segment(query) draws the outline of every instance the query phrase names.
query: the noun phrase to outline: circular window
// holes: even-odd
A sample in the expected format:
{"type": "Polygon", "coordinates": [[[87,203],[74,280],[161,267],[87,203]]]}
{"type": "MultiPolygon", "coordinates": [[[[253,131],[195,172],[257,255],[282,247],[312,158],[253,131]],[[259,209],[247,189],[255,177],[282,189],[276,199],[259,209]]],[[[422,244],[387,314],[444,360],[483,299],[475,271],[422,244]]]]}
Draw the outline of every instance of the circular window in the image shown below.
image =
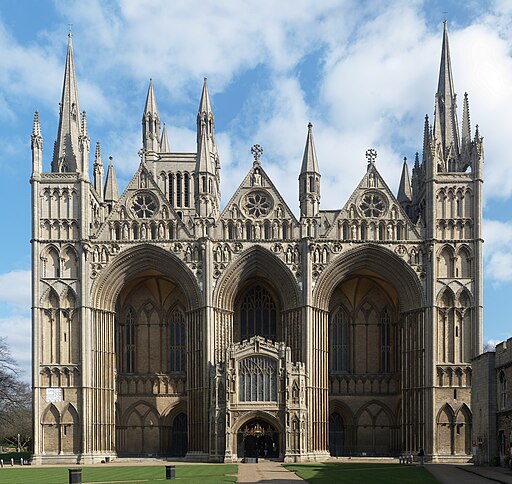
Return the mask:
{"type": "Polygon", "coordinates": [[[132,208],[136,215],[140,218],[149,218],[153,216],[157,209],[157,203],[155,199],[152,195],[144,193],[146,194],[140,194],[135,196],[132,203],[132,208]]]}
{"type": "Polygon", "coordinates": [[[244,206],[246,213],[250,216],[256,218],[267,216],[270,212],[272,208],[272,202],[270,197],[266,193],[259,191],[255,192],[251,192],[247,195],[245,199],[244,206]]]}
{"type": "Polygon", "coordinates": [[[359,205],[360,210],[366,217],[371,218],[376,218],[383,215],[386,208],[386,204],[382,196],[376,193],[372,192],[373,193],[366,193],[361,199],[359,205]]]}

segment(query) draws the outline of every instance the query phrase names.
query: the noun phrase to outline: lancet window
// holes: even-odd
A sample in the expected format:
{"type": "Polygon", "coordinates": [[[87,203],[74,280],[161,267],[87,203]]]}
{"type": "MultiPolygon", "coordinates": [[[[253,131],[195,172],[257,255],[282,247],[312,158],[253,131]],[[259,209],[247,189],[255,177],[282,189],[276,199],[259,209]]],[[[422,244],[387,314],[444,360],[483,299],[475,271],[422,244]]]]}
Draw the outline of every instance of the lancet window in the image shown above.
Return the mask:
{"type": "Polygon", "coordinates": [[[134,313],[132,308],[129,308],[128,312],[126,313],[125,322],[125,369],[127,373],[133,373],[135,370],[135,318],[134,313]]]}
{"type": "Polygon", "coordinates": [[[240,401],[277,401],[277,361],[267,357],[255,356],[241,360],[239,364],[239,390],[240,401]]]}
{"type": "Polygon", "coordinates": [[[331,317],[329,337],[330,342],[329,346],[330,360],[330,368],[331,372],[344,372],[348,370],[348,326],[349,316],[345,308],[339,307],[331,317]]]}
{"type": "Polygon", "coordinates": [[[240,340],[248,339],[256,335],[272,340],[277,340],[277,310],[273,299],[269,292],[264,287],[257,285],[246,294],[241,304],[240,311],[240,340]]]}
{"type": "Polygon", "coordinates": [[[499,406],[500,410],[502,410],[506,409],[507,405],[507,380],[504,372],[502,370],[499,375],[499,406]]]}
{"type": "Polygon", "coordinates": [[[380,367],[382,373],[386,373],[391,371],[391,322],[389,314],[386,308],[381,315],[380,320],[380,346],[381,362],[380,367]]]}
{"type": "Polygon", "coordinates": [[[186,350],[185,345],[186,339],[185,320],[181,311],[176,309],[169,315],[169,353],[170,357],[169,362],[169,372],[185,372],[186,368],[186,350]]]}

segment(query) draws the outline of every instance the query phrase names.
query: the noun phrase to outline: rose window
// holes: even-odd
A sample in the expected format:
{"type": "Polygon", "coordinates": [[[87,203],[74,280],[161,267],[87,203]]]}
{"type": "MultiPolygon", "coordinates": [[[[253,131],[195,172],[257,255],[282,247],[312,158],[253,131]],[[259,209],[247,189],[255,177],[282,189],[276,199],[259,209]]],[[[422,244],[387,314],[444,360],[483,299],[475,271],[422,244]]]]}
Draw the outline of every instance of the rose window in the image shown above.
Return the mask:
{"type": "Polygon", "coordinates": [[[363,214],[367,217],[372,218],[376,218],[382,215],[385,211],[386,205],[383,199],[379,194],[373,193],[368,193],[363,196],[360,202],[359,207],[363,214]]]}
{"type": "Polygon", "coordinates": [[[265,194],[261,192],[252,192],[247,195],[245,202],[245,209],[249,216],[256,218],[264,217],[269,214],[272,207],[271,199],[265,194]]]}
{"type": "Polygon", "coordinates": [[[133,199],[132,207],[137,217],[142,218],[149,218],[153,216],[157,209],[157,203],[155,199],[151,195],[147,194],[139,194],[133,199]]]}

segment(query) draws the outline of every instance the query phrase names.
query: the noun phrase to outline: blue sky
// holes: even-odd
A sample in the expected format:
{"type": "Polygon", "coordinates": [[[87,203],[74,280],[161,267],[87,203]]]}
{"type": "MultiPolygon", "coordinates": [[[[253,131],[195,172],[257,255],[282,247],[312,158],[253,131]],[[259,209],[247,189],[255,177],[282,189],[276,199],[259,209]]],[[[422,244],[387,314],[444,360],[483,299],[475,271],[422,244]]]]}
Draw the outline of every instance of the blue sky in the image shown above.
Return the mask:
{"type": "Polygon", "coordinates": [[[512,116],[512,7],[510,1],[341,1],[183,1],[145,0],[125,2],[24,0],[0,2],[0,156],[3,232],[0,256],[0,335],[6,335],[14,355],[29,374],[30,348],[30,137],[34,110],[39,109],[44,143],[44,167],[48,171],[56,132],[69,24],[72,29],[81,110],[86,110],[92,147],[100,139],[104,160],[112,154],[121,187],[125,185],[139,164],[137,152],[141,145],[140,124],[149,78],[153,78],[161,119],[166,122],[172,151],[195,151],[195,120],[203,78],[208,77],[220,154],[223,202],[227,201],[251,165],[250,145],[258,143],[264,147],[263,164],[292,209],[298,213],[297,181],[308,122],[312,122],[322,178],[322,209],[340,208],[365,172],[365,151],[369,146],[378,150],[377,166],[391,188],[396,191],[403,157],[413,160],[415,151],[421,151],[424,115],[432,116],[440,56],[443,17],[448,18],[455,87],[461,101],[465,90],[469,93],[472,129],[478,123],[485,140],[484,279],[484,340],[500,341],[512,335],[508,301],[512,286],[512,164],[509,153],[512,116]]]}

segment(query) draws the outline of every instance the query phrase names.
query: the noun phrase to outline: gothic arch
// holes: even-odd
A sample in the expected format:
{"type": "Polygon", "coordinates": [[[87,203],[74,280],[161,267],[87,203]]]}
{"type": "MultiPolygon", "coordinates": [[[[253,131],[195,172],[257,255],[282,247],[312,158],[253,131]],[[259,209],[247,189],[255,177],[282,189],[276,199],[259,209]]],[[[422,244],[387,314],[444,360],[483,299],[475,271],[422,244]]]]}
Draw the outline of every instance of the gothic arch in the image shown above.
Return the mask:
{"type": "Polygon", "coordinates": [[[313,305],[328,311],[329,302],[334,291],[338,284],[350,274],[357,271],[364,270],[373,271],[386,279],[401,296],[399,302],[401,312],[419,308],[424,305],[424,296],[420,281],[410,266],[403,260],[385,248],[372,244],[364,244],[356,248],[341,254],[333,262],[322,274],[319,278],[313,292],[313,305]]]}
{"type": "Polygon", "coordinates": [[[274,290],[279,299],[281,310],[295,308],[301,304],[301,297],[295,277],[284,263],[269,251],[259,246],[254,246],[238,256],[221,277],[216,286],[213,297],[214,306],[230,309],[234,307],[235,299],[240,291],[240,286],[249,280],[257,278],[266,281],[272,281],[274,285],[274,290]]]}
{"type": "Polygon", "coordinates": [[[283,432],[283,427],[280,421],[275,417],[271,414],[265,411],[259,410],[249,412],[239,419],[235,424],[233,428],[233,434],[235,435],[241,429],[243,425],[250,421],[254,419],[260,419],[265,421],[270,424],[279,432],[283,432]]]}
{"type": "Polygon", "coordinates": [[[454,264],[455,256],[453,250],[450,246],[445,245],[438,251],[437,260],[437,273],[438,277],[454,277],[454,264]]]}
{"type": "Polygon", "coordinates": [[[187,300],[187,304],[190,309],[199,308],[202,298],[196,278],[186,265],[173,254],[158,247],[147,244],[127,249],[117,256],[105,269],[93,284],[92,293],[92,300],[95,307],[114,311],[117,297],[127,282],[140,273],[149,270],[155,271],[171,278],[181,289],[187,300]]]}

